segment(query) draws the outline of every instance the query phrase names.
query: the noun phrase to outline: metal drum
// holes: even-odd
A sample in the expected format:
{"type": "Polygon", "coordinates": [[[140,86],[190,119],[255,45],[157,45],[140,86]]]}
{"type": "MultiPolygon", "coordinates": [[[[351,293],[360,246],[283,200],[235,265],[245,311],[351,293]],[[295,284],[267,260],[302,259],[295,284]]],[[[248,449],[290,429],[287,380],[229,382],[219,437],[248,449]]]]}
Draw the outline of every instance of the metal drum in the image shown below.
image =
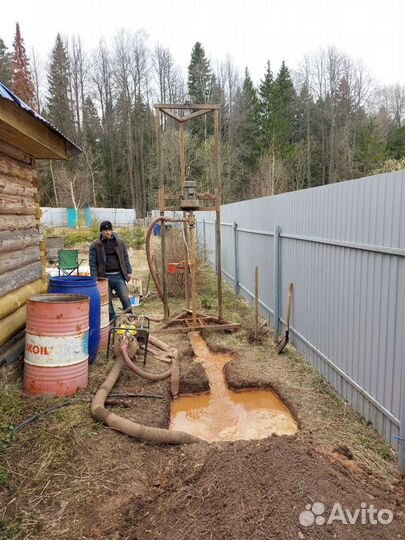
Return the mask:
{"type": "Polygon", "coordinates": [[[97,285],[97,278],[93,277],[79,276],[63,276],[49,277],[48,293],[84,295],[90,297],[89,332],[89,362],[90,364],[96,361],[99,348],[100,336],[100,316],[101,312],[100,305],[100,294],[97,285]]]}
{"type": "Polygon", "coordinates": [[[108,343],[109,323],[109,287],[107,278],[97,278],[97,286],[100,293],[101,305],[101,311],[100,334],[100,352],[107,350],[108,343]]]}
{"type": "Polygon", "coordinates": [[[27,312],[24,369],[24,391],[29,394],[42,395],[66,396],[75,394],[79,389],[86,388],[88,381],[88,351],[90,302],[88,297],[79,295],[63,294],[44,294],[31,297],[27,302],[27,312]]]}

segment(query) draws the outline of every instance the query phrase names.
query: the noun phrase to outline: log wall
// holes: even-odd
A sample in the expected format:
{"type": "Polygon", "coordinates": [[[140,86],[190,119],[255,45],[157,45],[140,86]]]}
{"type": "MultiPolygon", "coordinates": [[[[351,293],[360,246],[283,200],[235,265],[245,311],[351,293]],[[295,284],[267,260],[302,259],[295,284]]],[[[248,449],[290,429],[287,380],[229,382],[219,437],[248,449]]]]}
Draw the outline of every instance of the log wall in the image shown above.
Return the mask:
{"type": "Polygon", "coordinates": [[[12,147],[0,143],[0,346],[6,342],[24,326],[26,317],[25,305],[27,300],[31,295],[46,291],[46,269],[45,246],[40,233],[40,210],[38,202],[37,177],[35,162],[31,157],[12,147]]]}

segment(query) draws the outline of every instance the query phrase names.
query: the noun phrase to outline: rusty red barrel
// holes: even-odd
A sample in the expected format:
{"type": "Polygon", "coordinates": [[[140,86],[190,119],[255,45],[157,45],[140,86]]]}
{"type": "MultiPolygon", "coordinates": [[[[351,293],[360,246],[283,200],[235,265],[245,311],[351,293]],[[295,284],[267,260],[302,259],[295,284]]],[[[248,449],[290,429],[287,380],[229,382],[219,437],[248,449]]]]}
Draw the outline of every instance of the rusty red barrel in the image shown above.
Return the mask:
{"type": "Polygon", "coordinates": [[[99,350],[103,351],[107,350],[108,343],[109,323],[109,287],[107,278],[97,278],[97,286],[99,290],[100,294],[101,304],[101,311],[100,334],[100,346],[99,350]]]}
{"type": "Polygon", "coordinates": [[[55,293],[33,296],[27,302],[26,338],[24,365],[24,391],[30,394],[42,395],[49,394],[57,396],[66,396],[75,394],[79,389],[86,388],[88,381],[88,353],[90,300],[87,296],[55,293]]]}

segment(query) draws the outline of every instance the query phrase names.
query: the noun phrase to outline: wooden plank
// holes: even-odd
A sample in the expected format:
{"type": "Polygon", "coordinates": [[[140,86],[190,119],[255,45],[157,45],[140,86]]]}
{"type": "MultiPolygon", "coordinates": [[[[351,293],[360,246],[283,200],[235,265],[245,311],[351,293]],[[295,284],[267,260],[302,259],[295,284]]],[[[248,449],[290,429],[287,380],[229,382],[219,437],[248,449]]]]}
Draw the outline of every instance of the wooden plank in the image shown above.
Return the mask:
{"type": "Polygon", "coordinates": [[[163,108],[161,112],[178,122],[182,122],[181,117],[177,116],[176,114],[171,112],[168,110],[163,110],[163,108]]]}
{"type": "Polygon", "coordinates": [[[33,183],[34,174],[35,170],[30,166],[19,162],[13,159],[6,156],[0,154],[0,174],[4,175],[11,179],[16,179],[24,181],[29,184],[33,183]]]}
{"type": "MultiPolygon", "coordinates": [[[[234,323],[230,323],[228,324],[206,324],[203,326],[196,325],[192,330],[196,331],[200,330],[213,331],[230,330],[235,331],[240,329],[240,324],[234,323]]],[[[155,328],[154,333],[164,333],[169,334],[190,332],[192,327],[180,326],[182,327],[176,327],[156,329],[155,328]]]]}
{"type": "Polygon", "coordinates": [[[31,229],[36,226],[36,221],[35,216],[24,216],[0,215],[0,231],[11,231],[31,229]]]}
{"type": "Polygon", "coordinates": [[[9,157],[11,157],[16,160],[24,163],[29,165],[33,165],[31,156],[30,156],[19,149],[5,142],[0,140],[0,154],[5,154],[9,157]]]}
{"type": "Polygon", "coordinates": [[[177,109],[182,110],[180,109],[187,110],[213,110],[220,109],[222,105],[216,104],[154,104],[154,107],[158,109],[177,109]]]}
{"type": "Polygon", "coordinates": [[[10,252],[0,253],[0,274],[11,271],[26,265],[30,263],[40,261],[40,251],[39,246],[32,246],[34,247],[29,247],[22,250],[10,252]]]}
{"type": "Polygon", "coordinates": [[[45,292],[47,288],[47,284],[41,279],[37,279],[37,280],[26,285],[4,296],[0,300],[0,320],[11,314],[25,304],[28,299],[32,296],[40,294],[45,292]]]}
{"type": "Polygon", "coordinates": [[[17,269],[0,274],[0,297],[1,297],[38,279],[42,277],[42,268],[40,262],[35,262],[17,269]]]}
{"type": "Polygon", "coordinates": [[[29,183],[15,178],[11,179],[4,175],[0,173],[0,195],[6,194],[9,195],[19,195],[27,197],[34,199],[34,196],[37,192],[37,188],[33,186],[31,182],[29,183]]]}
{"type": "Polygon", "coordinates": [[[54,132],[48,127],[14,104],[3,99],[0,99],[0,138],[9,144],[18,148],[30,155],[38,158],[59,159],[67,159],[66,141],[64,137],[54,132]]]}
{"type": "Polygon", "coordinates": [[[26,230],[0,231],[0,253],[20,250],[30,246],[39,246],[40,238],[41,238],[39,232],[36,228],[26,230]]]}
{"type": "MultiPolygon", "coordinates": [[[[201,111],[196,111],[188,115],[181,117],[180,121],[182,122],[186,122],[193,119],[210,113],[213,110],[199,110],[201,111]]],[[[161,112],[165,112],[164,110],[161,112]]]]}
{"type": "Polygon", "coordinates": [[[24,328],[26,320],[26,307],[25,305],[20,308],[8,316],[0,320],[0,345],[3,345],[5,343],[23,328],[24,328]]]}

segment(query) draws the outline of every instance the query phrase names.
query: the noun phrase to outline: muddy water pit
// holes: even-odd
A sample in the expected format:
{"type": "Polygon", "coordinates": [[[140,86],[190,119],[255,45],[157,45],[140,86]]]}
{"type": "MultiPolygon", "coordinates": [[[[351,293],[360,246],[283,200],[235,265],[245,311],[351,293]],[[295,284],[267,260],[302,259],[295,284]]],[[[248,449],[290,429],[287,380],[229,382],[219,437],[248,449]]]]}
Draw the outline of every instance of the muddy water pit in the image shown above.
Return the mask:
{"type": "Polygon", "coordinates": [[[206,371],[210,386],[210,394],[181,397],[171,402],[171,416],[170,429],[185,431],[209,442],[218,441],[227,441],[255,439],[261,439],[269,436],[274,433],[280,435],[294,435],[297,431],[297,425],[288,409],[271,390],[251,390],[235,392],[227,388],[224,377],[223,370],[224,365],[232,359],[232,354],[212,353],[199,333],[193,332],[188,334],[197,361],[201,363],[206,371]]]}

